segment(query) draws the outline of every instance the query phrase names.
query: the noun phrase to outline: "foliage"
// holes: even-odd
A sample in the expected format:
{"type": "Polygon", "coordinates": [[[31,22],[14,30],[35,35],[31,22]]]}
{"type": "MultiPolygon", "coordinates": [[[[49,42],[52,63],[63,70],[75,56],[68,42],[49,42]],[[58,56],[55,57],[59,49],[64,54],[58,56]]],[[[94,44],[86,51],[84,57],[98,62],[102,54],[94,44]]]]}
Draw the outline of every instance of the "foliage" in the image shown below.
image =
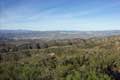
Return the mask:
{"type": "Polygon", "coordinates": [[[110,69],[112,70],[111,67],[115,67],[116,68],[120,67],[120,48],[119,50],[120,45],[118,45],[120,42],[119,38],[115,40],[113,36],[113,40],[108,38],[107,41],[102,39],[91,39],[84,41],[82,41],[82,46],[79,42],[79,44],[73,43],[69,45],[64,44],[66,45],[60,44],[63,46],[53,46],[48,48],[40,49],[28,49],[19,51],[2,53],[0,55],[0,80],[112,80],[116,78],[114,75],[110,74],[108,74],[110,69]],[[55,55],[54,56],[50,56],[51,53],[55,53],[55,55]],[[106,46],[109,46],[109,48],[106,48],[106,46]],[[111,42],[112,40],[112,44],[111,42]]]}

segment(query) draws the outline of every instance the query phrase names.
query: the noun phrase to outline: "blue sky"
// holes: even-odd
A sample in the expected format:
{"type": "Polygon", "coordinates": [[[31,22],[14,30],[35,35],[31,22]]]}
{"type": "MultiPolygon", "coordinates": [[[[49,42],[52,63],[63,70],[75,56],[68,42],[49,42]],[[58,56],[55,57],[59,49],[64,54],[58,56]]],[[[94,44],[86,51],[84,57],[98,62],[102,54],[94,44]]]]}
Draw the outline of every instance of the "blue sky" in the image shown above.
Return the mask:
{"type": "Polygon", "coordinates": [[[120,0],[0,0],[0,29],[15,29],[42,30],[42,31],[47,30],[82,30],[80,31],[88,30],[120,30],[120,0]]]}

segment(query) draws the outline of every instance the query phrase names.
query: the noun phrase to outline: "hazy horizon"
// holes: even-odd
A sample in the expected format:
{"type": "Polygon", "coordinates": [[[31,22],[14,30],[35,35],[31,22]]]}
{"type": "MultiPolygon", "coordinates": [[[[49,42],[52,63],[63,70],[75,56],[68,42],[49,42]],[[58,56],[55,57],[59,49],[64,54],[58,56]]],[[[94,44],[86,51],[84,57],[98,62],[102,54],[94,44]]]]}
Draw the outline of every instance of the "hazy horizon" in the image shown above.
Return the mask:
{"type": "Polygon", "coordinates": [[[120,1],[118,0],[73,0],[58,0],[60,1],[52,0],[10,0],[0,0],[0,30],[4,29],[7,30],[24,30],[43,31],[97,31],[120,30],[120,1]]]}
{"type": "Polygon", "coordinates": [[[89,31],[91,32],[94,31],[92,32],[97,31],[120,31],[120,30],[113,30],[115,29],[111,30],[37,30],[25,29],[0,29],[1,30],[6,30],[7,32],[7,30],[20,31],[79,31],[77,32],[82,31],[80,32],[84,31],[83,32],[89,31]]]}

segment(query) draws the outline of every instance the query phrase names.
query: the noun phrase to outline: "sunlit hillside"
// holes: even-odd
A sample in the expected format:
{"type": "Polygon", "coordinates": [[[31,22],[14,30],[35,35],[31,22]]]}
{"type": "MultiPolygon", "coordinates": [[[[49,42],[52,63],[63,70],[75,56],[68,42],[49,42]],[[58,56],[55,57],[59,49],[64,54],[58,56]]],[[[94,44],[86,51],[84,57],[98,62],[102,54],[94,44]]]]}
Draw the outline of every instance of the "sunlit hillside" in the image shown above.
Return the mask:
{"type": "MultiPolygon", "coordinates": [[[[12,51],[12,47],[11,47],[10,51],[4,50],[8,48],[4,46],[5,45],[0,46],[5,48],[1,49],[2,52],[0,54],[0,79],[3,80],[50,80],[119,80],[120,78],[120,36],[114,36],[112,37],[103,38],[97,39],[99,38],[83,39],[74,39],[68,40],[70,39],[64,40],[59,40],[53,41],[53,45],[49,45],[52,41],[44,43],[48,46],[44,47],[46,45],[36,44],[37,46],[36,48],[35,45],[34,45],[29,48],[23,49],[21,47],[21,50],[17,49],[12,51]],[[35,47],[33,48],[32,48],[33,46],[35,47]],[[44,46],[42,47],[39,46],[44,46]]],[[[11,42],[15,44],[17,42],[11,42]]],[[[25,45],[21,44],[23,45],[21,46],[27,46],[25,45]]]]}

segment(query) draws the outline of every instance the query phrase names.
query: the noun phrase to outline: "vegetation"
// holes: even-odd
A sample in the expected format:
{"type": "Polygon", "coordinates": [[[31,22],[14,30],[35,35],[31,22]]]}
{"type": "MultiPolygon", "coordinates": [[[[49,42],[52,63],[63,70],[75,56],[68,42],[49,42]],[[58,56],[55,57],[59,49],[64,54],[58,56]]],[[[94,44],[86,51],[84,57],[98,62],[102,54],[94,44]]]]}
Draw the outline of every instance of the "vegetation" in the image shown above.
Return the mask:
{"type": "Polygon", "coordinates": [[[120,36],[112,36],[114,37],[110,37],[99,39],[95,38],[87,39],[71,39],[61,40],[43,41],[45,42],[38,41],[30,42],[32,41],[23,44],[19,43],[19,46],[18,43],[22,41],[15,42],[17,41],[8,42],[4,42],[4,46],[1,42],[0,55],[0,80],[119,80],[120,78],[120,36]]]}

